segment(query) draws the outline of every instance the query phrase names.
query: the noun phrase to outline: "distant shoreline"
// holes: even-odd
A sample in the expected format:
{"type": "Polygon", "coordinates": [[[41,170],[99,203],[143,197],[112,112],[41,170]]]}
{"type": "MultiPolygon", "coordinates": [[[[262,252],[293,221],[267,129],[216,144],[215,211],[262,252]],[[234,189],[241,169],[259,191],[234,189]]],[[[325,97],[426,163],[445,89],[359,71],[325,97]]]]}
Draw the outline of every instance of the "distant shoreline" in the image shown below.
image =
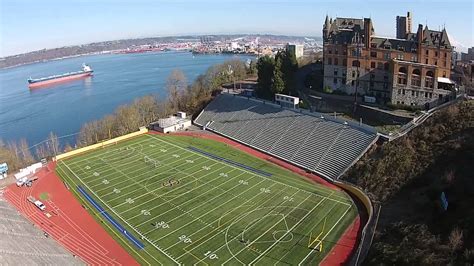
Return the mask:
{"type": "Polygon", "coordinates": [[[68,56],[55,58],[49,59],[38,60],[30,62],[27,62],[15,65],[0,67],[0,70],[5,70],[23,66],[35,64],[40,63],[44,63],[52,61],[57,61],[65,59],[80,57],[85,56],[91,55],[110,54],[108,53],[88,53],[84,54],[72,55],[68,56]]]}
{"type": "Polygon", "coordinates": [[[135,39],[127,39],[99,42],[80,45],[75,45],[49,49],[44,49],[21,54],[8,56],[0,58],[0,69],[7,69],[20,66],[48,61],[89,55],[113,53],[115,51],[140,48],[141,47],[178,49],[183,48],[192,49],[194,44],[202,44],[210,40],[214,42],[225,43],[239,39],[250,43],[258,39],[260,45],[271,45],[288,43],[294,42],[298,43],[311,42],[320,42],[322,37],[311,37],[276,35],[266,34],[219,34],[217,35],[194,35],[180,36],[154,37],[135,39]]]}

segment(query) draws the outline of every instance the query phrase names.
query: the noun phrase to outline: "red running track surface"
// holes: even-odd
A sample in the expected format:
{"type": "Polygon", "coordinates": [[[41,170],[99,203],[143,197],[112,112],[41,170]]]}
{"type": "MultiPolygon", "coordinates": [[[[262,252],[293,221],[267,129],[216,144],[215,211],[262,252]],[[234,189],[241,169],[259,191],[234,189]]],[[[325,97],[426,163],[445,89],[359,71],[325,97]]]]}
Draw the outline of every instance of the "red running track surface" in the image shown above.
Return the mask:
{"type": "Polygon", "coordinates": [[[47,233],[73,254],[77,256],[89,265],[138,265],[134,258],[112,238],[92,216],[85,210],[55,173],[55,163],[50,163],[48,166],[43,168],[35,175],[40,178],[33,183],[33,187],[18,187],[14,184],[8,187],[4,191],[4,197],[11,203],[27,218],[42,230],[47,233]],[[41,200],[46,206],[46,211],[53,216],[49,218],[26,199],[30,195],[41,200]],[[40,193],[48,193],[49,199],[44,201],[40,199],[40,193]]]}

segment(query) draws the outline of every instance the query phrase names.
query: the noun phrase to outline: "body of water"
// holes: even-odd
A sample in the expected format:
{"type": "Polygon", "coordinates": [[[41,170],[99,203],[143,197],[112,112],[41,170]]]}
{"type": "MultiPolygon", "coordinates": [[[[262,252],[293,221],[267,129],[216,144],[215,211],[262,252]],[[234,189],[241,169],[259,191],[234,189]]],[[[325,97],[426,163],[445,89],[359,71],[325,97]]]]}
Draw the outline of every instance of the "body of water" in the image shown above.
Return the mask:
{"type": "MultiPolygon", "coordinates": [[[[72,58],[28,65],[8,69],[0,70],[0,138],[5,141],[25,138],[30,145],[37,143],[45,139],[51,131],[61,136],[78,132],[82,124],[89,121],[101,118],[105,115],[111,113],[120,105],[129,103],[138,97],[151,94],[155,94],[166,98],[165,82],[172,70],[179,69],[183,71],[189,84],[199,75],[204,73],[210,66],[221,63],[230,59],[237,59],[245,60],[255,58],[248,56],[224,55],[200,55],[194,56],[188,52],[156,52],[158,53],[96,55],[72,58]],[[94,69],[94,76],[87,78],[29,91],[26,80],[30,77],[37,78],[51,75],[80,70],[82,62],[88,64],[94,69]]],[[[76,138],[72,137],[66,140],[72,144],[76,138]]]]}

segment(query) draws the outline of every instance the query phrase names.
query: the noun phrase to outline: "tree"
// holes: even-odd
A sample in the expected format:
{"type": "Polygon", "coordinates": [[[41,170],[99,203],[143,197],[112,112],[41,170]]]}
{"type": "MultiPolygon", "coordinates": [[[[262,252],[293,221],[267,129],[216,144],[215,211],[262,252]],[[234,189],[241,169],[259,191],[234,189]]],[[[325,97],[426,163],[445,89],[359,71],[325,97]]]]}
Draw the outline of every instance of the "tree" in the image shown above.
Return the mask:
{"type": "Polygon", "coordinates": [[[187,86],[187,82],[186,78],[184,74],[181,70],[173,70],[171,74],[169,76],[166,83],[166,88],[168,92],[168,102],[170,106],[170,109],[174,111],[173,112],[178,110],[179,106],[179,99],[182,93],[183,93],[187,86]]]}
{"type": "Polygon", "coordinates": [[[60,146],[57,135],[52,132],[50,132],[48,136],[47,149],[47,154],[50,156],[55,156],[58,154],[59,154],[60,149],[59,148],[60,146]]]}
{"type": "Polygon", "coordinates": [[[448,242],[448,246],[452,254],[461,249],[463,244],[463,231],[460,229],[456,227],[451,232],[449,236],[448,242]]]}
{"type": "Polygon", "coordinates": [[[275,60],[268,56],[264,56],[258,59],[257,66],[258,76],[257,80],[258,84],[256,92],[257,96],[261,98],[271,99],[273,95],[272,90],[273,78],[273,74],[275,67],[275,60]]]}
{"type": "Polygon", "coordinates": [[[33,155],[32,155],[26,139],[21,139],[19,145],[19,149],[21,156],[22,160],[24,163],[25,164],[30,164],[34,162],[35,161],[33,155]]]}
{"type": "Polygon", "coordinates": [[[285,89],[285,86],[284,75],[282,71],[282,66],[283,60],[282,56],[277,54],[276,58],[275,59],[275,66],[273,71],[272,88],[272,93],[274,94],[279,93],[283,93],[285,89]]]}
{"type": "Polygon", "coordinates": [[[298,64],[297,62],[295,53],[290,51],[284,51],[280,52],[280,57],[282,61],[281,70],[283,74],[283,78],[285,85],[284,93],[287,94],[292,94],[296,95],[297,94],[295,77],[296,72],[298,69],[298,64]]]}

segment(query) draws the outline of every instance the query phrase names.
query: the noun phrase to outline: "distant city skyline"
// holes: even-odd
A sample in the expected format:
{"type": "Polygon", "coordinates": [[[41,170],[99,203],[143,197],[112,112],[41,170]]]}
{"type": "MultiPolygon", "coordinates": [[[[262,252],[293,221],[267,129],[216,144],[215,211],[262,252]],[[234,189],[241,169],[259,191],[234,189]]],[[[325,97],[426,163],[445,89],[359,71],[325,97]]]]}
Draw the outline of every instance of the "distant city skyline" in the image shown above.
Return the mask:
{"type": "Polygon", "coordinates": [[[451,43],[459,49],[465,49],[474,45],[473,22],[474,4],[469,0],[439,1],[414,0],[388,1],[379,1],[341,0],[316,2],[305,0],[290,1],[286,0],[223,1],[215,0],[194,1],[188,0],[166,1],[139,0],[135,1],[129,0],[73,0],[69,1],[49,0],[36,1],[32,0],[0,0],[0,57],[18,54],[32,51],[94,42],[133,38],[186,35],[221,34],[277,34],[299,36],[320,36],[326,14],[332,17],[371,17],[374,22],[376,35],[392,37],[396,35],[395,20],[396,16],[405,16],[407,11],[412,12],[414,31],[420,23],[436,30],[446,27],[451,43]]]}

